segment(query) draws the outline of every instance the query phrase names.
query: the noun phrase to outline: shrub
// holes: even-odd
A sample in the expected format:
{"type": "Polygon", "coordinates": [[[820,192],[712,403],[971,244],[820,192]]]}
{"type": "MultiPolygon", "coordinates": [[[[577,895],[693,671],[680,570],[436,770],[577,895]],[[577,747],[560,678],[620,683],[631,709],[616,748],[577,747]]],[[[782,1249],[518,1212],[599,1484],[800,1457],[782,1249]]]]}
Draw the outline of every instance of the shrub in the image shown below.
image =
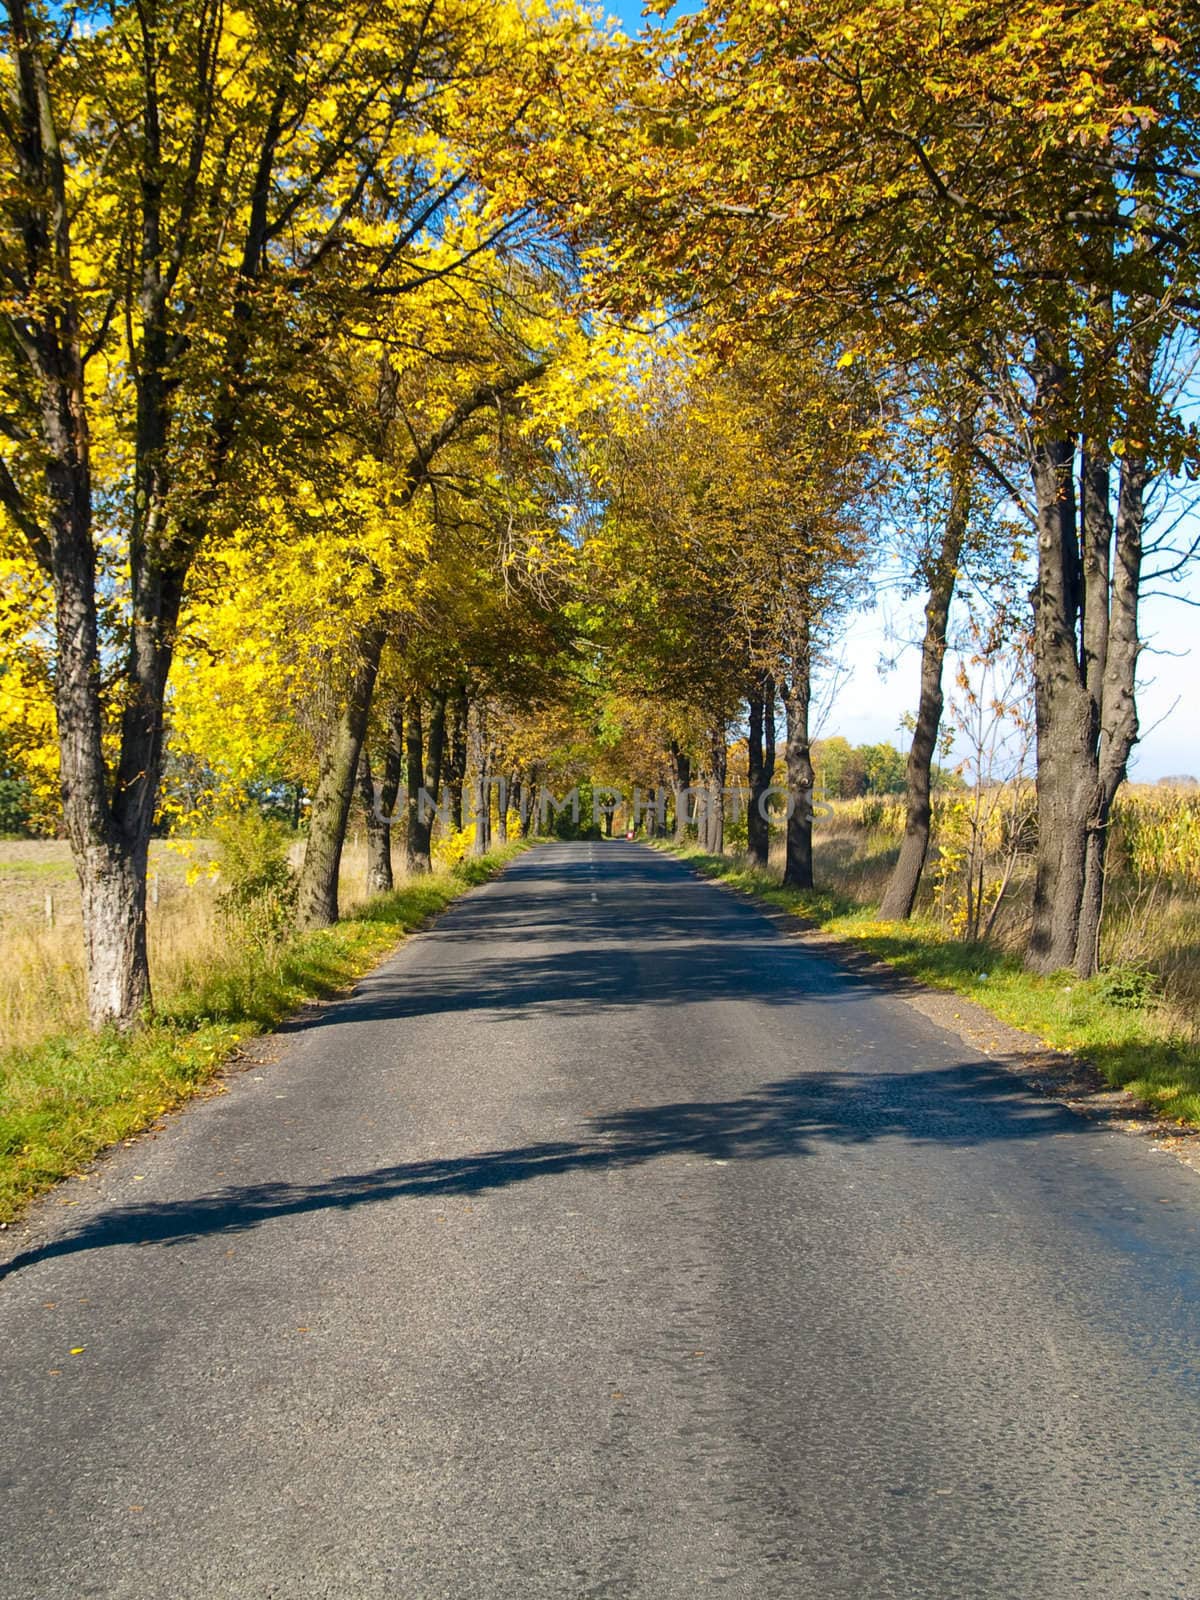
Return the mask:
{"type": "Polygon", "coordinates": [[[18,777],[7,775],[0,768],[0,836],[23,836],[30,832],[31,803],[29,786],[26,780],[18,777]]]}
{"type": "Polygon", "coordinates": [[[1092,981],[1093,990],[1102,999],[1119,1008],[1133,1010],[1143,1009],[1157,997],[1158,987],[1155,976],[1147,967],[1133,963],[1113,964],[1101,971],[1092,981]]]}
{"type": "Polygon", "coordinates": [[[431,852],[433,861],[441,866],[452,868],[467,857],[472,847],[475,835],[475,827],[472,823],[458,830],[442,833],[433,841],[431,852]]]}
{"type": "Polygon", "coordinates": [[[218,913],[233,932],[255,944],[276,944],[285,939],[293,927],[297,900],[297,878],[286,860],[292,837],[288,827],[253,808],[219,818],[212,830],[217,846],[221,887],[216,899],[218,913]]]}

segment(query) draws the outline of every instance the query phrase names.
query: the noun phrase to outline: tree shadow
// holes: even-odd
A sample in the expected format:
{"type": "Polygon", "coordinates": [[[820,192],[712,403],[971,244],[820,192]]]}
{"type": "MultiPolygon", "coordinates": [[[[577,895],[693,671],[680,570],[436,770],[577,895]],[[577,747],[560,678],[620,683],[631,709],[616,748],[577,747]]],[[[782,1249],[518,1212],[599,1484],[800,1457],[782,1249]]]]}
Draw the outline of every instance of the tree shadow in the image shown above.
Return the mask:
{"type": "MultiPolygon", "coordinates": [[[[583,1016],[605,1009],[743,1000],[774,1007],[837,1002],[916,991],[920,986],[899,972],[873,969],[853,952],[813,952],[784,937],[760,907],[731,895],[714,896],[692,876],[665,879],[653,857],[644,879],[658,892],[642,895],[628,924],[614,927],[612,906],[604,903],[602,879],[596,904],[576,898],[564,905],[557,894],[540,903],[526,893],[529,872],[485,898],[460,901],[423,936],[428,954],[421,969],[383,967],[359,983],[350,1004],[304,1020],[304,1028],[468,1012],[486,1014],[489,1022],[522,1022],[534,1015],[583,1016]],[[683,885],[703,890],[695,899],[660,892],[683,885]]],[[[547,877],[561,888],[564,872],[556,867],[547,877]]]]}
{"type": "Polygon", "coordinates": [[[823,1145],[867,1145],[887,1138],[952,1149],[1081,1132],[1087,1125],[1057,1103],[1036,1100],[997,1071],[974,1062],[945,1068],[888,1073],[842,1071],[804,1074],[769,1083],[734,1099],[636,1106],[589,1118],[577,1138],[383,1166],[307,1184],[278,1181],[226,1187],[214,1193],[170,1201],[110,1207],[68,1234],[21,1253],[0,1269],[0,1277],[42,1261],[114,1246],[177,1245],[210,1236],[247,1232],[275,1219],[410,1199],[473,1195],[573,1173],[601,1173],[634,1168],[669,1156],[728,1162],[804,1159],[823,1145]]]}
{"type": "MultiPolygon", "coordinates": [[[[870,975],[812,960],[801,985],[798,961],[805,958],[801,950],[735,950],[728,941],[713,939],[677,944],[661,960],[646,960],[645,946],[636,954],[610,946],[566,959],[563,953],[533,954],[498,964],[490,959],[460,960],[439,973],[385,972],[364,980],[356,989],[350,1012],[339,1008],[306,1021],[306,1027],[322,1028],[352,1022],[399,1020],[455,1013],[486,1014],[487,1023],[528,1021],[532,1016],[588,1016],[601,1010],[745,1000],[770,1007],[845,1004],[879,995],[885,988],[870,975]]],[[[896,993],[905,980],[885,984],[887,993],[896,993]]]]}

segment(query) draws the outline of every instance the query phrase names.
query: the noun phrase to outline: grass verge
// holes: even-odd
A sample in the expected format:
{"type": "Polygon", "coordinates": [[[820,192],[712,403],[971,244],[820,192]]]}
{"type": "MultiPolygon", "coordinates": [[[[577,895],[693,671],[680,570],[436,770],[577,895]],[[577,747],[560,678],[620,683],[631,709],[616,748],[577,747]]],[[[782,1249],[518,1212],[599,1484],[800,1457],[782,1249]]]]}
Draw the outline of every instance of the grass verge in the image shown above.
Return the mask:
{"type": "Polygon", "coordinates": [[[491,878],[524,846],[516,843],[489,856],[461,861],[452,871],[417,880],[372,901],[331,928],[299,936],[276,948],[231,946],[197,963],[188,984],[161,999],[154,1019],[135,1033],[66,1033],[0,1056],[0,1223],[10,1222],[38,1194],[76,1171],[107,1146],[138,1133],[213,1079],[241,1043],[278,1025],[307,1001],[333,997],[371,969],[409,933],[468,889],[491,878]]]}
{"type": "Polygon", "coordinates": [[[1016,955],[987,944],[955,942],[937,925],[919,920],[903,923],[879,921],[875,907],[861,905],[833,890],[802,892],[783,888],[774,873],[750,867],[737,858],[709,856],[688,846],[662,845],[705,875],[722,881],[774,907],[807,919],[825,932],[848,941],[925,985],[966,995],[1002,1021],[1033,1034],[1052,1048],[1069,1051],[1092,1064],[1112,1086],[1128,1090],[1168,1118],[1188,1126],[1200,1126],[1200,1048],[1171,1024],[1136,970],[1115,968],[1083,981],[1067,971],[1043,978],[1025,971],[1016,955]]]}

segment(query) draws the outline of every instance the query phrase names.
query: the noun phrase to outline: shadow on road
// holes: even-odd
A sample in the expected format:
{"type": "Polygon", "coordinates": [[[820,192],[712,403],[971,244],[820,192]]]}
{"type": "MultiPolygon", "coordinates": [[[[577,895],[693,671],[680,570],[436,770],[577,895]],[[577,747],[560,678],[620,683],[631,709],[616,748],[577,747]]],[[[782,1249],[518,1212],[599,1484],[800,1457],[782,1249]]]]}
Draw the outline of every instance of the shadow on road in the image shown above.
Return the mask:
{"type": "Polygon", "coordinates": [[[486,956],[476,961],[460,958],[440,972],[384,971],[360,983],[351,1002],[305,1020],[305,1030],[355,1023],[406,1020],[440,1014],[468,1013],[485,1017],[488,1024],[524,1022],[536,1015],[591,1016],[599,1010],[743,1000],[772,1007],[835,1003],[842,1005],[916,986],[887,983],[808,956],[799,948],[717,938],[668,941],[664,938],[629,952],[615,944],[575,958],[560,953],[515,955],[500,965],[486,956]]]}
{"type": "Polygon", "coordinates": [[[283,1033],[363,1023],[396,1022],[435,1015],[476,1014],[489,1024],[522,1024],[534,1016],[589,1016],[604,1010],[741,1000],[772,1007],[849,1002],[918,992],[921,987],[903,974],[857,958],[855,952],[817,954],[781,934],[758,905],[703,882],[674,859],[619,844],[621,919],[615,918],[605,877],[591,875],[585,854],[565,858],[551,849],[523,858],[483,896],[461,899],[422,936],[422,965],[385,966],[360,982],[350,1000],[283,1026],[283,1033]],[[544,883],[550,893],[529,892],[544,883]]]}
{"type": "Polygon", "coordinates": [[[592,1118],[575,1141],[543,1142],[450,1158],[401,1163],[308,1184],[272,1182],[233,1187],[186,1200],[121,1206],[106,1210],[75,1231],[15,1257],[0,1276],[44,1260],[119,1245],[170,1245],[253,1229],[273,1219],[411,1198],[470,1195],[571,1172],[631,1168],[668,1156],[734,1161],[804,1158],[824,1142],[858,1145],[890,1137],[953,1148],[1083,1131],[1085,1125],[1061,1106],[1031,1098],[994,1070],[972,1063],[944,1069],[896,1073],[821,1073],[787,1078],[735,1099],[632,1107],[592,1118]]]}

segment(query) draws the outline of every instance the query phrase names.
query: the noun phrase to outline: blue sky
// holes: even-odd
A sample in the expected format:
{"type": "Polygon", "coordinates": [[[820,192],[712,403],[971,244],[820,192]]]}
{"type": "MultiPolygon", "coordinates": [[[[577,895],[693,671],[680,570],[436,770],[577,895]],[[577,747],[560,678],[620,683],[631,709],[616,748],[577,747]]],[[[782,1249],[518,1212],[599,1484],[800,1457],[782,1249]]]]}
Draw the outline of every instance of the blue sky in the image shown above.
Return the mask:
{"type": "MultiPolygon", "coordinates": [[[[1169,599],[1149,599],[1142,606],[1142,632],[1148,646],[1143,655],[1138,704],[1143,738],[1131,757],[1130,776],[1133,781],[1152,782],[1163,776],[1185,774],[1200,777],[1200,716],[1196,713],[1200,692],[1200,610],[1169,599]]],[[[847,670],[839,683],[835,703],[820,732],[841,734],[854,743],[887,741],[905,748],[906,736],[899,731],[902,717],[916,708],[919,661],[915,647],[901,650],[896,640],[917,637],[920,624],[920,601],[903,606],[893,597],[884,597],[874,611],[861,615],[847,633],[841,651],[847,670]],[[880,661],[898,656],[891,670],[881,671],[880,661]]],[[[1200,577],[1194,575],[1188,593],[1200,601],[1200,577]]],[[[953,662],[947,670],[947,687],[952,680],[953,662]]]]}
{"type": "MultiPolygon", "coordinates": [[[[621,23],[626,33],[636,34],[643,25],[641,0],[608,0],[605,4],[602,0],[603,10],[609,15],[615,16],[621,23]]],[[[678,13],[685,14],[689,11],[698,10],[698,5],[682,5],[675,8],[678,13]]]]}

